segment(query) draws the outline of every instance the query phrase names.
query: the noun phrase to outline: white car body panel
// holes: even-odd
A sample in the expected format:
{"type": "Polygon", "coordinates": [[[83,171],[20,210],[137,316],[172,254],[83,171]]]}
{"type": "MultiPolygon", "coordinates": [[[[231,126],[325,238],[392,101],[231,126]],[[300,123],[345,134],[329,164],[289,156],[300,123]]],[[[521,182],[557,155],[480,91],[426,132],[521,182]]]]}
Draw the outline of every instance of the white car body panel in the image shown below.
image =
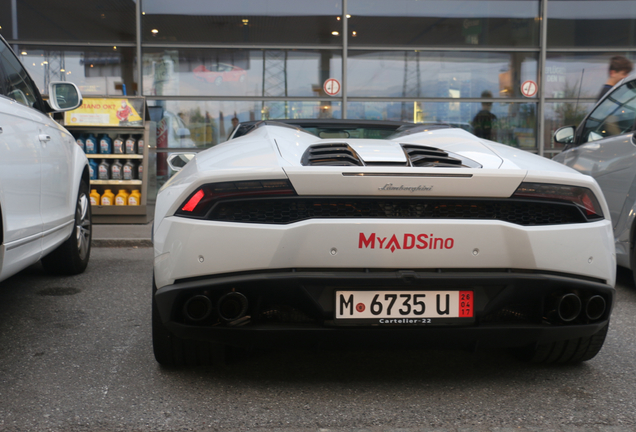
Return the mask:
{"type": "Polygon", "coordinates": [[[158,287],[172,284],[176,279],[253,270],[299,268],[419,268],[423,266],[433,268],[492,268],[541,269],[601,278],[613,285],[615,281],[615,256],[604,252],[613,248],[610,221],[595,222],[589,229],[593,232],[591,236],[581,237],[580,228],[573,226],[525,227],[494,221],[401,221],[398,227],[392,220],[322,220],[304,221],[288,225],[241,224],[238,228],[234,224],[187,220],[177,217],[170,217],[162,221],[155,233],[155,279],[158,287]],[[454,240],[452,249],[420,250],[416,248],[404,249],[404,234],[425,235],[454,240]],[[360,233],[364,233],[367,239],[374,233],[378,239],[372,247],[359,247],[360,233]],[[386,249],[393,235],[397,238],[401,249],[386,249]],[[379,238],[385,238],[381,248],[379,238]],[[236,244],[250,246],[234,248],[236,244]]]}

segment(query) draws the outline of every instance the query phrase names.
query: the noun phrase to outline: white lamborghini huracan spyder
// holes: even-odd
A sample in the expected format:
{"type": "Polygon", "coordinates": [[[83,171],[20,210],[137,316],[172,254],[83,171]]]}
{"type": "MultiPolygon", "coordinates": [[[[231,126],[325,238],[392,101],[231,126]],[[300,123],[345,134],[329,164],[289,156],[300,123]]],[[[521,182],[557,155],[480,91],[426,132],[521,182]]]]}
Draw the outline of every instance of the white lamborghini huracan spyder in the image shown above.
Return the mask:
{"type": "Polygon", "coordinates": [[[302,127],[270,121],[252,123],[240,136],[197,155],[161,189],[157,201],[154,230],[153,344],[156,360],[163,365],[206,365],[226,347],[293,346],[405,346],[413,348],[446,345],[461,347],[510,346],[523,359],[539,362],[578,362],[591,359],[600,351],[607,333],[614,296],[616,261],[608,207],[595,180],[542,157],[476,137],[463,130],[436,125],[402,128],[402,133],[371,135],[346,131],[312,134],[302,127]]]}

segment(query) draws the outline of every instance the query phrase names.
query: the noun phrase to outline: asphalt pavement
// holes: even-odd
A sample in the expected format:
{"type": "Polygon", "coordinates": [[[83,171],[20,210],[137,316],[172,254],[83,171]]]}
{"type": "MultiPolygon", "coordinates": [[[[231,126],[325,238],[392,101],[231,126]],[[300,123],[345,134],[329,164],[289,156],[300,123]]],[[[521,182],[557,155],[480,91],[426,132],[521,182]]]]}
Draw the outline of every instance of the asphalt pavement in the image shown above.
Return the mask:
{"type": "Polygon", "coordinates": [[[505,350],[486,350],[473,353],[453,350],[302,350],[294,348],[257,352],[224,365],[175,369],[159,367],[152,355],[150,315],[153,251],[149,248],[151,225],[95,225],[91,261],[85,273],[71,277],[53,277],[37,264],[3,282],[0,292],[0,432],[11,431],[104,431],[345,432],[636,432],[636,289],[630,272],[620,269],[616,301],[606,345],[594,359],[579,365],[533,365],[518,361],[505,350]]]}

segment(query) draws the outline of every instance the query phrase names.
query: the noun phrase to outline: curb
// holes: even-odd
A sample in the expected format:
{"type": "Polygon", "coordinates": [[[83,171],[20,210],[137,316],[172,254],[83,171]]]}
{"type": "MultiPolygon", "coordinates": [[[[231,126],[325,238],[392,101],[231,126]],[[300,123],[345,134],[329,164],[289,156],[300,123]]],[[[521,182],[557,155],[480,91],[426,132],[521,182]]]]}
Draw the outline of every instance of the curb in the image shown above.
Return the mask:
{"type": "Polygon", "coordinates": [[[92,247],[153,247],[153,242],[149,239],[134,239],[115,238],[111,239],[92,239],[91,244],[92,247]]]}

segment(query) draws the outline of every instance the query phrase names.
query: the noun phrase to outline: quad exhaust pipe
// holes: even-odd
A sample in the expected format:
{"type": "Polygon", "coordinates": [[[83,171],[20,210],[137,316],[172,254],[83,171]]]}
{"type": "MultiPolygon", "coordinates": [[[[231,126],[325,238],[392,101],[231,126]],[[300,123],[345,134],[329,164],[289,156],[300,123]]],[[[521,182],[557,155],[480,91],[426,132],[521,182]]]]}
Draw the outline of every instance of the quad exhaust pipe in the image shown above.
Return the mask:
{"type": "Polygon", "coordinates": [[[592,295],[583,302],[577,294],[569,293],[557,297],[554,309],[559,320],[563,322],[570,322],[574,320],[582,314],[586,318],[591,321],[599,320],[605,313],[607,306],[605,299],[599,295],[592,295]]]}

